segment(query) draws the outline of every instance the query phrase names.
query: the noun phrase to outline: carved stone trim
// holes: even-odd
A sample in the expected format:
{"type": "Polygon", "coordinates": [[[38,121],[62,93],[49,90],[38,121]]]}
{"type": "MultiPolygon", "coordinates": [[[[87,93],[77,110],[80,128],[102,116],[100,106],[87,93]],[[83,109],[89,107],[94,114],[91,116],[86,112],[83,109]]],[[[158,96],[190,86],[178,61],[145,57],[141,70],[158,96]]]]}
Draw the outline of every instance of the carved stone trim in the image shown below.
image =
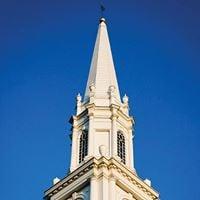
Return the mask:
{"type": "MultiPolygon", "coordinates": [[[[109,159],[108,159],[104,157],[99,158],[101,159],[92,158],[85,163],[66,177],[56,184],[46,191],[44,199],[48,200],[51,197],[67,186],[75,181],[88,172],[92,170],[93,170],[93,173],[96,177],[96,173],[95,170],[101,169],[109,171],[114,169],[115,170],[124,177],[132,184],[134,185],[142,191],[147,195],[154,200],[158,200],[159,196],[157,192],[153,190],[150,186],[146,185],[134,172],[129,170],[129,169],[113,158],[109,159]]],[[[112,178],[112,173],[111,176],[112,178]]]]}

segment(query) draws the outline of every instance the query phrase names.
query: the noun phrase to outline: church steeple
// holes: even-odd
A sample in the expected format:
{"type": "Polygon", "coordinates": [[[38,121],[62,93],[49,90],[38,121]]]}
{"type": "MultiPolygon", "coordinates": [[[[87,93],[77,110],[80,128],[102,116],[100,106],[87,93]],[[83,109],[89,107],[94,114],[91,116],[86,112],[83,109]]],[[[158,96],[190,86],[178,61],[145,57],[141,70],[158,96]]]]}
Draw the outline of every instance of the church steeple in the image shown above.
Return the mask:
{"type": "Polygon", "coordinates": [[[123,97],[123,102],[121,102],[119,90],[112,55],[105,19],[101,18],[98,29],[98,31],[90,68],[85,94],[83,101],[79,93],[77,97],[77,105],[76,116],[73,116],[72,125],[73,123],[72,143],[71,172],[84,163],[84,162],[93,157],[100,158],[103,150],[104,156],[108,158],[115,158],[134,171],[133,157],[132,136],[132,127],[134,124],[133,118],[129,116],[128,96],[123,97]]]}
{"type": "Polygon", "coordinates": [[[160,195],[152,188],[149,180],[143,180],[138,177],[134,168],[133,133],[134,120],[129,114],[129,101],[126,95],[120,101],[120,95],[109,41],[105,19],[101,18],[100,22],[89,74],[84,99],[78,94],[76,100],[76,111],[75,115],[71,117],[70,123],[72,124],[71,132],[72,140],[72,147],[71,155],[70,172],[67,176],[60,180],[58,178],[54,179],[54,185],[45,192],[45,200],[109,200],[120,200],[124,199],[135,200],[158,200],[160,195]]]}
{"type": "Polygon", "coordinates": [[[91,63],[90,70],[87,83],[84,100],[88,100],[88,99],[90,95],[90,87],[94,87],[95,89],[95,97],[98,99],[108,99],[109,97],[109,93],[110,89],[114,89],[115,91],[115,97],[117,102],[119,103],[120,101],[120,94],[114,66],[112,54],[107,29],[106,22],[104,18],[101,18],[100,21],[96,40],[91,63]]]}

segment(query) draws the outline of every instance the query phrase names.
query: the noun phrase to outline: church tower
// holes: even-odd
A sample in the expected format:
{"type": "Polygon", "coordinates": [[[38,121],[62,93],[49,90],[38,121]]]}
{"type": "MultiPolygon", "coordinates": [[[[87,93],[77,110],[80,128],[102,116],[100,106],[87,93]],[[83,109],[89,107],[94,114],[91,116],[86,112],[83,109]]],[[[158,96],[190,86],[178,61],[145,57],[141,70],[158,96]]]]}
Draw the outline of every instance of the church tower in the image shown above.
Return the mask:
{"type": "Polygon", "coordinates": [[[158,200],[160,195],[152,188],[149,180],[142,180],[137,174],[134,167],[133,138],[133,133],[134,119],[129,114],[129,103],[126,94],[121,100],[111,49],[107,30],[106,21],[102,18],[99,24],[97,36],[93,54],[88,79],[83,99],[79,93],[76,98],[76,114],[70,118],[70,122],[72,125],[72,145],[70,171],[68,175],[61,180],[54,178],[54,185],[46,191],[44,199],[49,200],[158,200]]]}

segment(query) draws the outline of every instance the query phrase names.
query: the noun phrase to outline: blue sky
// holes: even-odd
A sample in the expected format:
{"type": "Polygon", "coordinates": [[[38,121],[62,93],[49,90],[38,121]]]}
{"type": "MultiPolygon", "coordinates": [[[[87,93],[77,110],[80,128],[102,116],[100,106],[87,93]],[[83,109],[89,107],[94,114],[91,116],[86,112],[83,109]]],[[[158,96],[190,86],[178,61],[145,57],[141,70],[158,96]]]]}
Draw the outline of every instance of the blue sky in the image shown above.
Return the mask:
{"type": "MultiPolygon", "coordinates": [[[[74,112],[76,93],[84,92],[97,30],[99,15],[99,2],[92,0],[61,0],[57,1],[49,0],[17,0],[0,0],[0,7],[0,151],[1,163],[0,167],[1,183],[1,199],[31,200],[42,199],[44,190],[50,186],[53,178],[57,176],[61,178],[67,173],[69,167],[70,153],[70,127],[68,120],[74,112]]],[[[200,137],[199,133],[200,125],[200,67],[200,23],[199,2],[194,0],[188,1],[179,0],[157,1],[142,0],[138,1],[129,0],[117,1],[105,1],[106,11],[106,16],[113,54],[121,95],[126,93],[130,100],[131,112],[136,121],[135,132],[135,163],[138,174],[143,178],[148,178],[152,180],[152,184],[160,193],[162,200],[199,200],[200,196],[199,183],[200,171],[200,137]]]]}

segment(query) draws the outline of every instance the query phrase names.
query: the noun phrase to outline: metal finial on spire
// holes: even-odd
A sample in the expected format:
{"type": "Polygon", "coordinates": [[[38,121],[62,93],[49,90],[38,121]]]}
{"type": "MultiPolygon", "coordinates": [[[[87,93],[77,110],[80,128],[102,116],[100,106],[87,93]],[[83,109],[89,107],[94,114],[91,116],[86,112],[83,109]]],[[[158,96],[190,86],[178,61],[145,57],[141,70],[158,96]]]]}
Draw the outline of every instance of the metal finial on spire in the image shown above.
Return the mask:
{"type": "Polygon", "coordinates": [[[104,7],[103,3],[100,3],[101,14],[101,18],[105,17],[104,16],[105,6],[104,7]]]}

